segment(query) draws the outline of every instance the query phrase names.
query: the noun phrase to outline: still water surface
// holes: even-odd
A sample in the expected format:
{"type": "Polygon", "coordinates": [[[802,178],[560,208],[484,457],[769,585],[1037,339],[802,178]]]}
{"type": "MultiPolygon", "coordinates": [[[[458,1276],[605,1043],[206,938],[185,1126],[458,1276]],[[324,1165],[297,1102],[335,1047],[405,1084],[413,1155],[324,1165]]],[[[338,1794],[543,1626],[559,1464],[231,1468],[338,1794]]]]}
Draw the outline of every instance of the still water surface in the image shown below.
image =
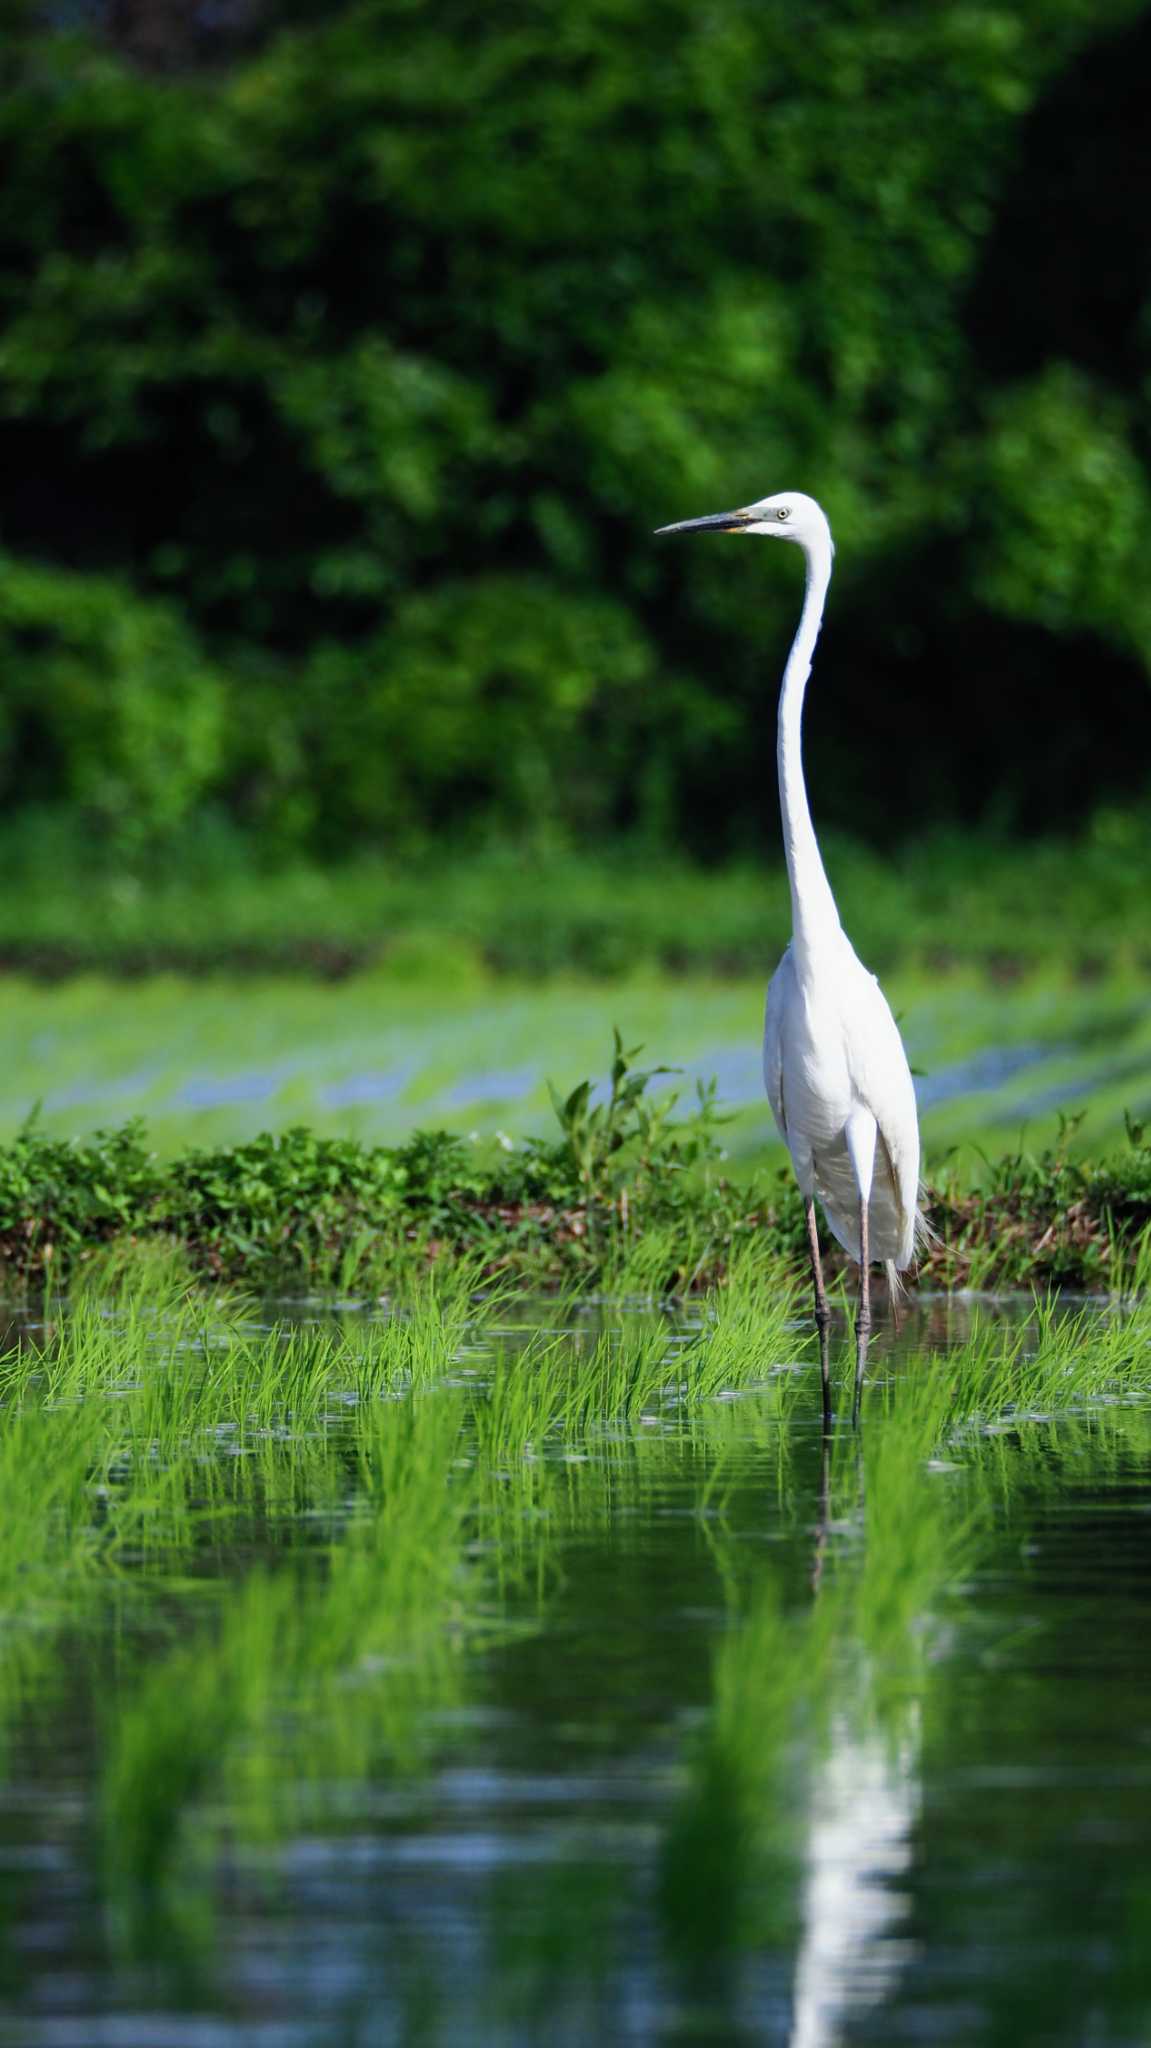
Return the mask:
{"type": "MultiPolygon", "coordinates": [[[[945,1431],[916,1425],[906,1392],[968,1335],[960,1312],[928,1307],[880,1361],[861,1436],[822,1446],[810,1372],[794,1370],[799,1338],[750,1386],[722,1387],[688,1417],[672,1398],[579,1431],[486,1443],[474,1420],[490,1392],[492,1332],[461,1336],[445,1378],[389,1409],[367,1459],[333,1401],[320,1428],[296,1429],[290,1408],[255,1431],[214,1421],[192,1448],[178,1512],[159,1489],[95,1580],[70,1551],[71,1596],[23,1604],[13,1576],[0,1651],[0,2041],[26,2048],[304,2048],[304,2044],[754,2043],[1145,2044],[1151,2036],[1151,1421],[1135,1402],[945,1431]],[[386,1446],[393,1411],[408,1433],[405,1465],[386,1446]],[[463,1488],[457,1521],[437,1521],[441,1503],[463,1488]]],[[[510,1317],[498,1341],[531,1372],[530,1319],[510,1317]]],[[[128,1388],[171,1365],[134,1344],[128,1388]]],[[[117,1474],[92,1490],[93,1544],[117,1474]]],[[[596,1334],[587,1315],[571,1340],[573,1371],[596,1334]]],[[[135,1448],[163,1479],[161,1436],[135,1448]]],[[[670,1360],[685,1332],[663,1326],[670,1360]]]]}

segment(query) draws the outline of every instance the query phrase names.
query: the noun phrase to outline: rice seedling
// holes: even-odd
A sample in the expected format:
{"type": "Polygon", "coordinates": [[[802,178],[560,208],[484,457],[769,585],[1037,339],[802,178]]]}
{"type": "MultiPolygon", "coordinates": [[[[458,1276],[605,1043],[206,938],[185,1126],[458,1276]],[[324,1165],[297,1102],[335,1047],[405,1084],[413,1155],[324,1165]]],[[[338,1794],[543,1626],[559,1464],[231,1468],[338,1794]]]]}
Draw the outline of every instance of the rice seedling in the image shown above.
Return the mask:
{"type": "MultiPolygon", "coordinates": [[[[0,1674],[0,1733],[56,1672],[65,1630],[91,1640],[101,1756],[101,1881],[126,1955],[206,1956],[221,1933],[215,1909],[225,1868],[275,1886],[286,1838],[357,1821],[368,1786],[426,1783],[458,1717],[484,1699],[492,1666],[544,1639],[563,1648],[573,1613],[591,1642],[619,1630],[622,1580],[640,1632],[645,1600],[675,1618],[677,1601],[706,1616],[708,1699],[659,1728],[658,1844],[649,1873],[664,1968],[687,1995],[756,1953],[805,1953],[808,1980],[823,1968],[808,1936],[829,1832],[855,1815],[852,1771],[898,1846],[912,1827],[924,1738],[964,1627],[961,1592],[994,1537],[1043,1492],[1151,1453],[1147,1311],[1066,1310],[1042,1301],[1014,1322],[976,1311],[963,1343],[903,1360],[868,1390],[861,1429],[821,1441],[816,1360],[793,1284],[749,1245],[720,1288],[684,1309],[591,1302],[581,1290],[535,1305],[438,1263],[365,1319],[310,1301],[294,1322],[238,1295],[204,1295],[160,1259],[139,1278],[114,1263],[0,1357],[0,1481],[11,1507],[0,1535],[0,1609],[8,1639],[0,1674]]],[[[540,1995],[542,1956],[598,1971],[575,1930],[584,1875],[602,1868],[590,1839],[567,1885],[541,1886],[531,1940],[514,1969],[540,1995]]],[[[638,1902],[626,1870],[595,1885],[603,1955],[622,1940],[638,1902]]]]}
{"type": "Polygon", "coordinates": [[[730,1429],[730,1411],[714,1394],[770,1375],[789,1343],[788,1298],[765,1287],[758,1298],[728,1297],[683,1339],[663,1313],[617,1322],[582,1346],[555,1329],[532,1332],[518,1349],[484,1345],[506,1302],[424,1301],[351,1335],[325,1328],[264,1329],[243,1309],[205,1321],[195,1298],[111,1314],[100,1302],[84,1303],[68,1333],[9,1369],[41,1408],[69,1395],[77,1413],[101,1410],[123,1463],[114,1510],[118,1540],[145,1554],[190,1552],[205,1518],[260,1509],[266,1520],[311,1513],[313,1535],[289,1537],[281,1564],[248,1574],[227,1608],[116,1696],[106,1792],[111,1883],[119,1898],[169,1897],[176,1921],[186,1880],[198,1898],[211,1853],[192,1854],[187,1830],[210,1845],[212,1812],[222,1807],[253,1841],[298,1822],[308,1788],[353,1781],[381,1753],[400,1769],[421,1752],[420,1730],[459,1662],[444,1654],[544,1610],[525,1594],[532,1572],[541,1593],[562,1533],[612,1525],[626,1499],[642,1502],[663,1474],[682,1472],[684,1441],[704,1415],[707,1434],[730,1429]],[[459,1370],[466,1343],[476,1362],[459,1370]]]}
{"type": "Polygon", "coordinates": [[[467,1553],[468,1481],[457,1460],[461,1414],[458,1396],[424,1401],[412,1395],[358,1422],[350,1487],[352,1511],[339,1539],[317,1552],[297,1543],[284,1567],[251,1571],[213,1624],[123,1685],[111,1705],[104,1796],[109,1882],[126,1910],[125,1937],[150,1939],[157,1909],[180,1920],[190,1898],[198,1900],[221,1811],[246,1840],[271,1840],[300,1821],[314,1799],[360,1782],[372,1759],[385,1754],[396,1769],[412,1770],[434,1737],[433,1715],[457,1696],[463,1649],[485,1625],[480,1572],[467,1553]]]}
{"type": "Polygon", "coordinates": [[[562,1444],[621,1421],[644,1417],[664,1423],[720,1396],[761,1383],[783,1392],[800,1343],[794,1330],[796,1295],[795,1283],[779,1270],[758,1270],[749,1258],[739,1281],[705,1302],[689,1324],[659,1308],[607,1318],[599,1333],[585,1341],[582,1331],[573,1337],[544,1328],[518,1353],[498,1352],[486,1403],[476,1416],[486,1455],[505,1456],[551,1441],[562,1444]]]}
{"type": "MultiPolygon", "coordinates": [[[[815,1433],[789,1464],[776,1503],[786,1527],[807,1531],[807,1566],[796,1577],[796,1545],[774,1556],[748,1547],[725,1511],[734,1498],[732,1471],[709,1484],[713,1513],[700,1527],[727,1593],[730,1621],[715,1654],[711,1703],[704,1722],[684,1748],[671,1816],[663,1828],[655,1893],[664,1962],[680,2010],[726,2011],[733,2033],[749,1992],[749,1959],[791,1955],[794,2009],[833,2008],[836,1982],[850,1983],[853,1968],[881,1983],[881,1951],[864,1953],[898,1909],[897,1881],[912,1857],[925,1738],[964,1654],[965,1592],[1002,1523],[1006,1437],[985,1425],[991,1413],[1013,1421],[1019,1386],[1069,1382],[1085,1412],[1021,1425],[1065,1454],[1073,1443],[1091,1471],[1090,1432],[1108,1431],[1116,1460],[1148,1445],[1147,1411],[1092,1405],[1132,1360],[1131,1333],[1113,1334],[1101,1359],[1099,1319],[1060,1317],[1045,1305],[1020,1329],[985,1322],[958,1352],[909,1367],[874,1395],[860,1435],[844,1431],[819,1461],[815,1433]]],[[[619,1867],[600,1870],[590,1841],[568,1868],[568,1886],[541,1884],[517,1962],[521,1986],[542,1997],[544,1970],[577,1970],[586,1995],[624,1950],[639,1907],[634,1881],[619,1867]],[[579,1879],[595,1883],[597,1936],[592,1954],[570,1909],[579,1879]]],[[[609,1435],[566,1438],[596,1448],[590,1460],[563,1467],[557,1446],[541,1459],[545,1528],[586,1528],[596,1514],[629,1509],[629,1477],[670,1450],[680,1459],[703,1438],[711,1451],[740,1404],[703,1402],[658,1431],[633,1422],[609,1435]]],[[[1031,1485],[1039,1461],[1013,1452],[1014,1464],[1031,1485]]],[[[803,1438],[772,1424],[777,1439],[802,1445],[803,1438]]],[[[755,1414],[774,1412],[757,1392],[755,1414]]]]}
{"type": "MultiPolygon", "coordinates": [[[[953,1352],[927,1355],[908,1370],[918,1379],[930,1379],[947,1391],[947,1430],[996,1426],[1008,1419],[1048,1418],[1102,1403],[1146,1400],[1151,1394],[1151,1312],[1141,1305],[1128,1312],[1101,1313],[1095,1306],[1066,1307],[1050,1297],[1035,1300],[1029,1312],[1012,1323],[977,1315],[967,1342],[953,1352]]],[[[872,1403],[881,1402],[885,1415],[904,1400],[908,1373],[871,1391],[872,1403]]]]}

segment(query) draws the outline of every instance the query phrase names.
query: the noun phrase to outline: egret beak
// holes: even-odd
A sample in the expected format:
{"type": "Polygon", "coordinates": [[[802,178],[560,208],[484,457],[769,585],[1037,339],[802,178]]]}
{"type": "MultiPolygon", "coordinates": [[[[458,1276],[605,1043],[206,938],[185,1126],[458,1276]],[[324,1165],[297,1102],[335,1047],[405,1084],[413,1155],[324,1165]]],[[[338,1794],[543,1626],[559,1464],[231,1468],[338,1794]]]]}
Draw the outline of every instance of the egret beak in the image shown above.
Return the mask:
{"type": "Polygon", "coordinates": [[[753,523],[755,515],[751,511],[743,509],[692,519],[655,529],[656,536],[691,531],[706,531],[735,532],[743,530],[753,523]]]}

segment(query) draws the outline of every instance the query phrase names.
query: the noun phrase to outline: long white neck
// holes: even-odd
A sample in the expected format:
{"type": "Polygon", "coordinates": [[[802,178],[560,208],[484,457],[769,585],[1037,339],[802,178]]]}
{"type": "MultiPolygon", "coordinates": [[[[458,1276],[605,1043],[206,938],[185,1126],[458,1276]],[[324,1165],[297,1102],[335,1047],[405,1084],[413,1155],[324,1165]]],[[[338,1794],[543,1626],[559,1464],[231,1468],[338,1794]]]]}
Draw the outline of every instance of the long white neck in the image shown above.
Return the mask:
{"type": "Polygon", "coordinates": [[[802,764],[801,733],[803,702],[831,575],[832,553],[830,539],[820,538],[805,546],[806,582],[802,613],[784,673],[779,702],[777,759],[783,836],[791,892],[794,946],[798,966],[802,969],[826,939],[835,937],[841,930],[838,913],[822,863],[808,804],[802,764]]]}

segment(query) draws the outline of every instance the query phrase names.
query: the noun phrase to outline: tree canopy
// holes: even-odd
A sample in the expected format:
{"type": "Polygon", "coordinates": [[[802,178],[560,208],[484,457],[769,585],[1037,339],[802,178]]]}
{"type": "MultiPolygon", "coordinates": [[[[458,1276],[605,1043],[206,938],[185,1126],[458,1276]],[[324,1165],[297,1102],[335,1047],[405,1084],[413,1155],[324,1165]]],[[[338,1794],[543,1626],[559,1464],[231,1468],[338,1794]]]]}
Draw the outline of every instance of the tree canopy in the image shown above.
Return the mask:
{"type": "Polygon", "coordinates": [[[795,486],[827,504],[840,554],[808,722],[817,814],[881,842],[933,819],[1071,820],[1101,796],[1143,788],[1151,729],[1151,265],[1143,87],[1151,57],[1151,12],[1126,0],[998,4],[759,0],[570,0],[566,3],[366,0],[320,10],[266,1],[216,44],[194,8],[166,42],[164,9],[87,9],[79,26],[29,7],[5,45],[0,102],[0,784],[6,806],[73,806],[123,844],[151,845],[211,808],[277,844],[330,852],[480,831],[564,841],[636,831],[721,855],[773,831],[773,695],[798,598],[797,563],[745,542],[655,543],[652,527],[795,486]]]}

